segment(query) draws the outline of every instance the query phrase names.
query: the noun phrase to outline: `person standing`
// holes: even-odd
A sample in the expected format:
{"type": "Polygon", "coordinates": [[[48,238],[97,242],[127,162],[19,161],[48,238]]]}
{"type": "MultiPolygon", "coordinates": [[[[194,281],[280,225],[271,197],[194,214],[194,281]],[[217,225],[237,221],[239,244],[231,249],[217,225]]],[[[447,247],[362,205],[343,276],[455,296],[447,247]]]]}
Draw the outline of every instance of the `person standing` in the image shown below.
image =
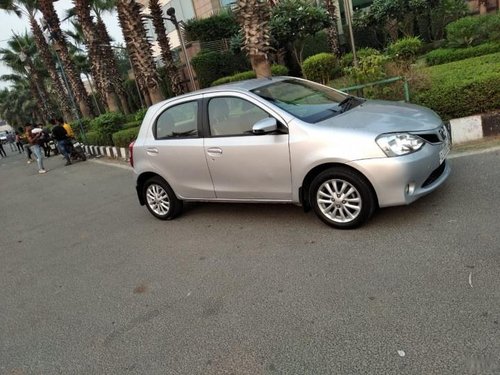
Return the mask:
{"type": "MultiPolygon", "coordinates": [[[[23,150],[25,151],[27,158],[27,164],[28,164],[32,163],[33,159],[32,158],[32,152],[28,139],[26,131],[25,130],[24,132],[22,127],[19,128],[20,132],[20,136],[19,134],[20,141],[23,146],[23,150]]],[[[26,123],[25,126],[32,126],[28,123],[26,123]]]]}
{"type": "Polygon", "coordinates": [[[24,151],[23,143],[22,143],[20,135],[18,131],[16,131],[15,134],[15,143],[17,148],[20,154],[21,153],[24,151]]]}
{"type": "Polygon", "coordinates": [[[65,122],[63,118],[59,118],[57,121],[59,125],[63,126],[66,131],[68,137],[70,138],[74,138],[75,136],[72,128],[69,124],[65,122]]]}
{"type": "Polygon", "coordinates": [[[70,152],[69,140],[68,135],[63,125],[60,121],[57,122],[59,123],[52,128],[52,134],[53,138],[57,141],[57,145],[60,151],[66,159],[66,166],[71,165],[70,152]]]}
{"type": "Polygon", "coordinates": [[[40,128],[39,131],[34,130],[30,124],[26,126],[26,135],[29,143],[36,158],[38,166],[38,174],[42,174],[46,173],[43,163],[43,157],[41,143],[43,142],[42,138],[42,132],[40,128]]]}

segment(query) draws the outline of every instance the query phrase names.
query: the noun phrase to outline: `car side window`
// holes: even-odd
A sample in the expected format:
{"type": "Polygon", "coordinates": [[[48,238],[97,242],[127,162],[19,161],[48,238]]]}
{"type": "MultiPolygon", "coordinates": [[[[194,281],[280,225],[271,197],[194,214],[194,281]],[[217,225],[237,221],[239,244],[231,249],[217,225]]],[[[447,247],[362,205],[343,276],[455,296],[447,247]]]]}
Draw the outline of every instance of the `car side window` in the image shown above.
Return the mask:
{"type": "Polygon", "coordinates": [[[270,117],[268,113],[246,100],[235,97],[218,97],[210,100],[208,104],[208,116],[211,136],[247,135],[251,135],[253,125],[260,120],[270,117]]]}
{"type": "Polygon", "coordinates": [[[198,137],[198,101],[192,101],[190,102],[184,103],[171,107],[166,110],[157,118],[154,133],[156,139],[185,138],[198,137]]]}

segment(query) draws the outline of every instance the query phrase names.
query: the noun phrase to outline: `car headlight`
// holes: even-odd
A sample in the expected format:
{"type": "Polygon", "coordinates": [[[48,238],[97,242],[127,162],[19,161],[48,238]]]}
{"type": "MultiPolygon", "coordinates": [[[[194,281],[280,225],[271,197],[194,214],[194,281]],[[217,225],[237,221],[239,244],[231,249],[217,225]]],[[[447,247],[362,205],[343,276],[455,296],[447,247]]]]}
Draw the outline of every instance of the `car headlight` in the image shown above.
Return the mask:
{"type": "Polygon", "coordinates": [[[384,134],[377,137],[376,141],[379,146],[384,152],[389,157],[395,156],[399,156],[409,154],[418,151],[425,143],[423,139],[417,136],[407,133],[394,133],[392,134],[384,134]]]}

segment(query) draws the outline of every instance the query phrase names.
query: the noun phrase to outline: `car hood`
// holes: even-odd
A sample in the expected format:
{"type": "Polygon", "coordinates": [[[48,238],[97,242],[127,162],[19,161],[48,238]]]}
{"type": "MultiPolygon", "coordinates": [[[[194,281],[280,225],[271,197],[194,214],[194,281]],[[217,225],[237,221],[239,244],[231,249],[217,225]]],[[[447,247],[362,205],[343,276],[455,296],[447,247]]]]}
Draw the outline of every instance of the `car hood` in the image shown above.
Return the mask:
{"type": "Polygon", "coordinates": [[[418,132],[437,128],[442,122],[439,116],[433,111],[427,108],[412,104],[386,101],[376,100],[368,100],[342,114],[324,121],[321,124],[352,129],[362,129],[372,133],[402,132],[403,131],[418,132]]]}

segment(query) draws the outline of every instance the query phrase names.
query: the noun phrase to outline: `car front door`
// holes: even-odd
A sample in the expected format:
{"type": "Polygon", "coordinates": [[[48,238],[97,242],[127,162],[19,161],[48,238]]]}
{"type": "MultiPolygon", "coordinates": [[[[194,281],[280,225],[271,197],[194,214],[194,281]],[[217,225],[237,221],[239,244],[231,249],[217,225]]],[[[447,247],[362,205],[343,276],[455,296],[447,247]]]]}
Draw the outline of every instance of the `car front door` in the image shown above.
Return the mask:
{"type": "Polygon", "coordinates": [[[291,180],[288,132],[283,120],[274,115],[282,130],[271,134],[254,135],[251,127],[258,121],[271,116],[270,112],[264,108],[255,99],[239,94],[228,95],[212,94],[204,96],[204,104],[206,112],[205,128],[208,133],[206,137],[204,146],[208,165],[214,186],[216,197],[223,200],[258,200],[291,201],[291,180]]]}

